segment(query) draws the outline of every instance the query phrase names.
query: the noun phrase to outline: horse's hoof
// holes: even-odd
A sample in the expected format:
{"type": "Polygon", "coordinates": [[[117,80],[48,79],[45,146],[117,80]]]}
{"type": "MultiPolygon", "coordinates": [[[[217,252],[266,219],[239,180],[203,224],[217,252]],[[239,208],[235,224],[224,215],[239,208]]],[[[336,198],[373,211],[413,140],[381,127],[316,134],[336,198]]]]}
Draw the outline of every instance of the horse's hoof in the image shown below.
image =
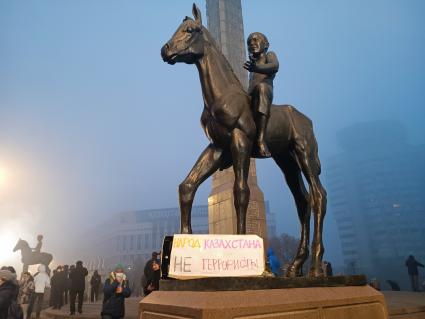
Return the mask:
{"type": "Polygon", "coordinates": [[[180,232],[182,234],[192,234],[192,229],[190,228],[182,228],[180,232]]]}
{"type": "Polygon", "coordinates": [[[309,271],[308,277],[313,278],[320,278],[325,277],[325,275],[322,268],[320,266],[319,268],[315,267],[311,267],[309,271]]]}
{"type": "Polygon", "coordinates": [[[262,142],[259,142],[258,145],[258,154],[260,158],[267,158],[271,157],[271,154],[266,144],[262,142]]]}
{"type": "Polygon", "coordinates": [[[302,275],[303,275],[301,270],[294,266],[291,266],[286,272],[285,277],[287,278],[291,278],[302,277],[302,275]]]}

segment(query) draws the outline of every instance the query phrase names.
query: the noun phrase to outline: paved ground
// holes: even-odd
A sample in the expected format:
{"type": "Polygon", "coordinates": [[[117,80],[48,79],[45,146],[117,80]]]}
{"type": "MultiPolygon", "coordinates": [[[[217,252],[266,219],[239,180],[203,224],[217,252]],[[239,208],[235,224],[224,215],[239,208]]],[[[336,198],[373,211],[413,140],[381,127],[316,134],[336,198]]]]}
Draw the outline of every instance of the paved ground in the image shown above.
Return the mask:
{"type": "Polygon", "coordinates": [[[425,318],[425,292],[406,292],[386,291],[382,293],[384,293],[388,308],[390,316],[390,318],[395,319],[401,318],[405,319],[410,318],[414,319],[425,318]]]}
{"type": "MultiPolygon", "coordinates": [[[[101,302],[95,303],[89,303],[83,303],[83,313],[78,315],[78,313],[74,316],[69,316],[69,305],[64,306],[61,310],[54,310],[50,308],[42,312],[42,319],[61,319],[66,318],[83,319],[100,318],[101,306],[101,302]]],[[[126,312],[125,319],[134,319],[138,318],[138,307],[141,297],[132,297],[127,299],[126,300],[126,312]]]]}
{"type": "MultiPolygon", "coordinates": [[[[386,299],[388,308],[389,309],[390,319],[425,319],[425,292],[416,293],[412,292],[403,292],[383,291],[384,295],[386,299]]],[[[83,314],[78,314],[75,316],[69,316],[69,306],[63,307],[61,311],[48,309],[43,312],[43,318],[48,319],[62,319],[66,318],[85,319],[100,318],[101,303],[85,303],[83,307],[83,314]]],[[[141,299],[140,297],[126,298],[126,319],[134,319],[138,318],[138,304],[141,299]]]]}

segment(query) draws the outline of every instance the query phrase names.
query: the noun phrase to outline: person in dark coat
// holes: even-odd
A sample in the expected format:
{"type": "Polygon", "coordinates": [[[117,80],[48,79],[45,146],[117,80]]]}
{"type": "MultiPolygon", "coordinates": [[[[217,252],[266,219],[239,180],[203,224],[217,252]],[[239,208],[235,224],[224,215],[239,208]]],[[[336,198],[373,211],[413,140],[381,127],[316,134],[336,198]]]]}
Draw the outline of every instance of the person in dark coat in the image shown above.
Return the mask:
{"type": "Polygon", "coordinates": [[[14,302],[16,303],[18,298],[19,290],[19,285],[16,279],[16,275],[9,270],[0,270],[0,319],[7,319],[10,305],[14,302]]]}
{"type": "Polygon", "coordinates": [[[408,259],[406,260],[405,264],[408,269],[408,274],[410,278],[411,282],[412,290],[415,291],[419,291],[418,271],[418,266],[420,267],[424,267],[424,265],[419,262],[415,259],[413,255],[409,255],[408,259]]]}
{"type": "Polygon", "coordinates": [[[101,315],[103,319],[117,319],[124,318],[125,314],[125,298],[128,298],[131,294],[130,286],[122,267],[118,265],[105,282],[103,291],[104,293],[104,298],[103,302],[101,315]]]}
{"type": "Polygon", "coordinates": [[[70,286],[70,282],[69,275],[70,272],[69,265],[64,265],[63,270],[64,283],[63,302],[64,305],[68,304],[68,298],[70,286]]]}
{"type": "Polygon", "coordinates": [[[51,278],[51,288],[50,295],[49,306],[52,306],[54,310],[55,309],[58,309],[57,305],[58,283],[58,273],[57,269],[53,269],[53,274],[51,278]]]}
{"type": "Polygon", "coordinates": [[[157,262],[155,263],[159,263],[158,257],[158,253],[156,252],[152,252],[151,258],[146,264],[144,268],[144,276],[146,281],[148,278],[152,278],[153,272],[152,267],[152,263],[157,262]]]}
{"type": "Polygon", "coordinates": [[[90,298],[91,302],[98,301],[99,292],[99,288],[101,284],[101,276],[99,275],[97,270],[95,270],[92,276],[90,281],[91,291],[90,298]]]}
{"type": "Polygon", "coordinates": [[[148,273],[150,277],[146,277],[146,281],[144,286],[143,287],[143,291],[145,296],[149,295],[152,291],[159,290],[160,270],[160,266],[158,262],[154,261],[151,264],[151,271],[148,273]]]}
{"type": "Polygon", "coordinates": [[[53,309],[60,309],[63,305],[63,295],[66,283],[62,266],[58,266],[56,270],[53,271],[53,275],[51,279],[51,297],[53,309]]]}
{"type": "Polygon", "coordinates": [[[71,282],[70,293],[70,315],[75,315],[75,302],[78,295],[78,311],[81,315],[82,311],[83,302],[85,287],[85,278],[88,274],[87,269],[83,265],[82,261],[77,261],[75,268],[71,271],[69,277],[71,282]]]}
{"type": "Polygon", "coordinates": [[[57,299],[59,306],[59,308],[65,305],[64,300],[64,294],[67,286],[68,276],[63,266],[59,266],[58,269],[58,277],[59,275],[58,282],[58,292],[57,299]]]}

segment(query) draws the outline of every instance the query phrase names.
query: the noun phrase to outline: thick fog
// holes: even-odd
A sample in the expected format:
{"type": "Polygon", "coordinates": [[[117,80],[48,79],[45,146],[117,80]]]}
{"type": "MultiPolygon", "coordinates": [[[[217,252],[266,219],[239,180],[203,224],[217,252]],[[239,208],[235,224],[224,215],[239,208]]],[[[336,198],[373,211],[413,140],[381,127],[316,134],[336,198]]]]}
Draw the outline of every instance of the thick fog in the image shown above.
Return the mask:
{"type": "MultiPolygon", "coordinates": [[[[122,211],[178,206],[177,187],[208,142],[199,124],[203,104],[197,70],[193,65],[168,65],[160,58],[160,48],[171,36],[186,15],[191,16],[192,1],[43,1],[0,1],[0,264],[19,264],[19,254],[11,251],[20,236],[35,247],[37,234],[44,234],[43,250],[53,253],[56,263],[72,263],[79,258],[81,236],[103,221],[122,211]]],[[[254,31],[261,31],[268,36],[271,50],[277,54],[281,66],[274,83],[274,103],[290,103],[313,120],[324,175],[326,175],[327,159],[340,152],[336,144],[337,131],[355,123],[385,119],[396,121],[406,127],[411,144],[424,144],[425,94],[425,21],[423,17],[425,1],[376,0],[370,1],[242,1],[245,36],[254,31]]],[[[259,183],[277,219],[278,231],[298,236],[299,228],[296,212],[282,175],[272,160],[257,161],[259,183]]],[[[334,219],[330,211],[325,220],[326,258],[341,264],[341,251],[334,219]]],[[[198,191],[195,204],[206,204],[211,185],[210,179],[198,191]]],[[[198,1],[206,24],[205,2],[198,1]]]]}

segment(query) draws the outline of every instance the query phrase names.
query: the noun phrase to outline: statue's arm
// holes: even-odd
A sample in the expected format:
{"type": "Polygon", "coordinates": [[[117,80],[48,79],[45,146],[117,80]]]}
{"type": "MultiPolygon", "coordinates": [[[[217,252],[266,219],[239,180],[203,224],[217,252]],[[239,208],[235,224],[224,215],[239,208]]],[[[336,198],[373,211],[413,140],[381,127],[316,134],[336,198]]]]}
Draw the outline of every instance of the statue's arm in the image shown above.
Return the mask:
{"type": "Polygon", "coordinates": [[[274,52],[271,51],[267,53],[267,63],[263,64],[256,64],[253,68],[253,72],[264,74],[273,74],[277,72],[278,72],[279,66],[278,58],[274,52]]]}

